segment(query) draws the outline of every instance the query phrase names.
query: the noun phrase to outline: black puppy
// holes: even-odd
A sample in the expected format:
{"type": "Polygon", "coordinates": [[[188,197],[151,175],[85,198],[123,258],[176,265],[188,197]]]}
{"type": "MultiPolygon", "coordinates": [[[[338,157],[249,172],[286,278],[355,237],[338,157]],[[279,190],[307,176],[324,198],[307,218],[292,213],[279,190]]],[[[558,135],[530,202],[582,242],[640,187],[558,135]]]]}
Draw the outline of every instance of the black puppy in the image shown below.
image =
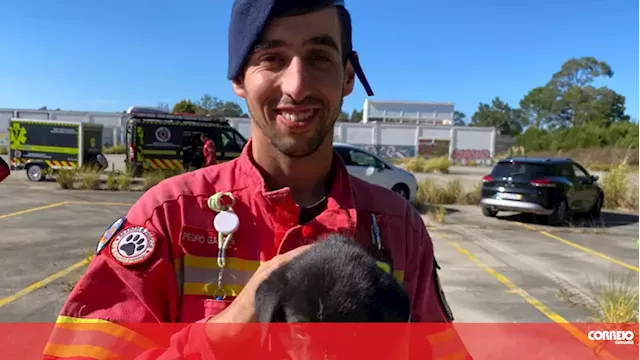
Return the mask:
{"type": "MultiPolygon", "coordinates": [[[[402,285],[393,276],[378,266],[375,259],[360,245],[353,240],[338,234],[334,234],[325,237],[319,242],[300,255],[273,272],[257,289],[255,300],[257,321],[264,323],[313,323],[326,322],[330,323],[397,322],[408,322],[410,318],[410,300],[402,285]]],[[[303,339],[308,342],[307,333],[301,334],[298,326],[292,335],[293,341],[303,339]]],[[[263,342],[268,332],[265,326],[263,330],[263,342]]],[[[311,344],[305,343],[302,347],[309,348],[311,344]]]]}

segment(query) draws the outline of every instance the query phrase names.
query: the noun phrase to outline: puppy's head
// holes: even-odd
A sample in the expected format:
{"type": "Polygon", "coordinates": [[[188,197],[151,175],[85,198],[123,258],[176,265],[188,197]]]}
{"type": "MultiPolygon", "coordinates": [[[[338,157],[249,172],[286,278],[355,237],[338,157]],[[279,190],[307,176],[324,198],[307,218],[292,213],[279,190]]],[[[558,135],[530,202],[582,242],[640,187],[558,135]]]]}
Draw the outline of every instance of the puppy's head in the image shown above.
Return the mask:
{"type": "Polygon", "coordinates": [[[258,288],[255,299],[257,320],[263,322],[407,322],[410,316],[410,301],[404,289],[393,276],[380,268],[373,257],[361,246],[354,241],[341,235],[335,234],[326,237],[303,253],[273,272],[258,288]]]}
{"type": "MultiPolygon", "coordinates": [[[[329,235],[303,253],[273,272],[257,289],[255,300],[257,320],[262,323],[373,322],[408,322],[410,315],[410,300],[402,285],[391,275],[378,266],[375,259],[361,246],[354,241],[341,235],[329,235]]],[[[297,326],[290,326],[289,333],[275,335],[288,350],[294,353],[294,358],[306,358],[309,353],[316,352],[318,348],[327,349],[326,341],[317,341],[305,331],[309,327],[297,326]]],[[[262,335],[264,343],[269,333],[268,326],[264,326],[262,335]]]]}

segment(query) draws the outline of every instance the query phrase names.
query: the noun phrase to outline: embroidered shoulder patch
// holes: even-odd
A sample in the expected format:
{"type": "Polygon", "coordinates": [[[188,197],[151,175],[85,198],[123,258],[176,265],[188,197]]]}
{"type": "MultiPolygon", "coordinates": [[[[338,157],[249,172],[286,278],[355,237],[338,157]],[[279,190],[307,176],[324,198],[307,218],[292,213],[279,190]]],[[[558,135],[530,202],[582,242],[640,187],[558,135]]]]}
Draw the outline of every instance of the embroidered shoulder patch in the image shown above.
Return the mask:
{"type": "Polygon", "coordinates": [[[95,254],[98,255],[102,250],[110,241],[113,237],[121,228],[126,221],[126,217],[121,217],[111,224],[107,230],[102,235],[98,242],[95,250],[95,254]]]}
{"type": "Polygon", "coordinates": [[[111,253],[115,259],[124,265],[134,265],[139,264],[147,260],[152,255],[156,245],[156,241],[151,232],[146,228],[139,226],[127,228],[118,235],[111,245],[111,253]]]}

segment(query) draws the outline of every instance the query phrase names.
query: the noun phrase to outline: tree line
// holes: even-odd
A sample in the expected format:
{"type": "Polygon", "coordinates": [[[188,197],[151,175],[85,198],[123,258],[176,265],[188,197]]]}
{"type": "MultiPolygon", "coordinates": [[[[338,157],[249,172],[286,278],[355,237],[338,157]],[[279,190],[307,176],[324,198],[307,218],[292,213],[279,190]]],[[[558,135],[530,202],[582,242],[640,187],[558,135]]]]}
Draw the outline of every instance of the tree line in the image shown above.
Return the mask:
{"type": "MultiPolygon", "coordinates": [[[[606,86],[594,87],[594,81],[603,78],[613,78],[614,72],[610,65],[593,57],[570,58],[550,78],[546,83],[532,89],[522,97],[517,106],[512,106],[498,97],[493,98],[490,103],[480,102],[477,109],[469,119],[461,111],[454,111],[453,124],[457,126],[473,126],[494,127],[502,134],[515,137],[516,144],[531,151],[544,150],[563,150],[592,147],[627,147],[638,148],[638,125],[626,114],[625,97],[606,86]]],[[[199,101],[183,100],[173,106],[173,112],[215,115],[230,117],[247,117],[239,104],[231,101],[224,101],[206,94],[199,101]]],[[[347,122],[360,122],[363,118],[363,110],[353,109],[351,113],[341,112],[338,121],[347,122]]],[[[169,110],[168,105],[162,103],[159,107],[169,110]]]]}
{"type": "MultiPolygon", "coordinates": [[[[174,105],[172,109],[165,103],[160,103],[157,107],[163,110],[175,113],[189,113],[191,114],[230,117],[249,117],[243,111],[241,107],[238,103],[231,101],[224,101],[205,93],[199,101],[193,101],[189,99],[182,100],[174,105]]],[[[349,122],[360,122],[363,118],[363,111],[355,109],[349,114],[343,110],[339,116],[338,121],[349,122]]]]}
{"type": "MultiPolygon", "coordinates": [[[[490,104],[481,102],[467,125],[472,126],[494,126],[503,134],[515,137],[516,144],[530,151],[545,150],[564,150],[595,147],[613,147],[638,148],[638,124],[626,114],[625,97],[606,86],[594,87],[594,81],[603,78],[613,78],[614,72],[610,65],[593,57],[570,58],[551,77],[546,83],[532,89],[522,97],[517,107],[513,107],[498,97],[493,98],[490,104]]],[[[454,123],[461,125],[465,124],[463,113],[456,112],[454,123]]]]}

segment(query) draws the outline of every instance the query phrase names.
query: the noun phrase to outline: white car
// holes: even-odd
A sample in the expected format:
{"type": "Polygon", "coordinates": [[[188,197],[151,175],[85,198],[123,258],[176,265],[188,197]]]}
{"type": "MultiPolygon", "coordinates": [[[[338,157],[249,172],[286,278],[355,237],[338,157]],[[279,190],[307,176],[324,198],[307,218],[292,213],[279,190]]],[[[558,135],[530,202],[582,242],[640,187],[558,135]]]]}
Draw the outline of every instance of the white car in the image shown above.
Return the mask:
{"type": "Polygon", "coordinates": [[[417,188],[417,181],[415,177],[412,173],[391,164],[383,160],[377,156],[359,147],[353,145],[341,143],[333,143],[334,150],[340,155],[346,166],[350,174],[365,181],[390,189],[406,199],[411,203],[415,203],[417,188]]]}

